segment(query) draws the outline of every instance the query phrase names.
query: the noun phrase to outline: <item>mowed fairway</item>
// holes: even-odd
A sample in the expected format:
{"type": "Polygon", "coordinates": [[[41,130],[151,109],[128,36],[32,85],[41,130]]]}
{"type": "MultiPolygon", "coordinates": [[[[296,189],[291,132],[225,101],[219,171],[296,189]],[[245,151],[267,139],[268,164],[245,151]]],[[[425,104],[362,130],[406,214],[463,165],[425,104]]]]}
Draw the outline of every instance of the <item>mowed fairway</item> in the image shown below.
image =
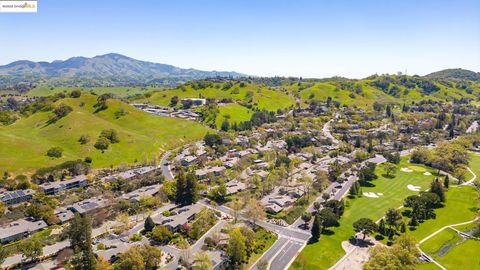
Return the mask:
{"type": "Polygon", "coordinates": [[[0,127],[0,171],[7,171],[15,173],[30,173],[38,168],[54,165],[68,160],[82,159],[89,155],[93,160],[92,166],[96,168],[135,162],[151,161],[164,151],[184,144],[189,141],[201,139],[209,129],[196,122],[171,118],[160,117],[145,113],[117,100],[109,100],[107,110],[95,113],[93,106],[96,102],[96,96],[83,94],[81,98],[75,99],[68,98],[57,101],[73,107],[73,111],[65,117],[53,124],[47,125],[47,121],[52,112],[38,112],[26,118],[20,119],[12,125],[0,127]],[[95,142],[103,129],[114,129],[119,133],[120,143],[111,144],[108,150],[103,152],[94,148],[95,142]],[[47,149],[58,146],[64,149],[63,157],[55,159],[46,156],[47,149]],[[83,145],[78,142],[81,135],[87,135],[91,138],[88,143],[83,145]],[[127,114],[117,119],[115,114],[122,107],[127,114]]]}
{"type": "Polygon", "coordinates": [[[463,186],[459,187],[451,187],[446,193],[446,206],[435,210],[436,218],[427,220],[422,223],[413,231],[407,230],[407,233],[411,234],[418,242],[429,235],[445,226],[469,221],[475,218],[478,209],[477,196],[477,192],[472,186],[463,186]]]}
{"type": "MultiPolygon", "coordinates": [[[[347,240],[355,234],[352,225],[357,219],[365,217],[370,218],[375,221],[382,217],[388,208],[397,208],[401,206],[405,197],[419,193],[419,192],[408,190],[407,185],[411,184],[420,187],[421,190],[426,190],[429,186],[434,177],[433,175],[424,175],[424,171],[429,171],[433,174],[433,170],[420,165],[415,165],[416,169],[412,172],[403,172],[399,170],[396,173],[396,177],[392,179],[381,176],[383,169],[381,165],[377,167],[376,172],[379,178],[372,181],[373,187],[362,187],[362,192],[367,192],[384,193],[378,198],[370,198],[363,196],[349,201],[350,205],[346,209],[344,214],[340,221],[340,227],[333,229],[334,235],[322,235],[318,243],[308,244],[301,253],[299,258],[292,265],[291,269],[327,269],[345,254],[341,246],[341,242],[347,240]],[[301,265],[301,261],[305,262],[305,265],[301,265]]],[[[398,168],[413,166],[407,163],[407,158],[403,158],[398,168]]]]}
{"type": "Polygon", "coordinates": [[[228,104],[223,106],[219,106],[219,114],[217,115],[216,122],[217,127],[220,128],[222,123],[227,118],[230,124],[237,122],[236,123],[240,122],[249,121],[253,113],[252,111],[245,107],[235,103],[231,103],[233,104],[228,104]]]}

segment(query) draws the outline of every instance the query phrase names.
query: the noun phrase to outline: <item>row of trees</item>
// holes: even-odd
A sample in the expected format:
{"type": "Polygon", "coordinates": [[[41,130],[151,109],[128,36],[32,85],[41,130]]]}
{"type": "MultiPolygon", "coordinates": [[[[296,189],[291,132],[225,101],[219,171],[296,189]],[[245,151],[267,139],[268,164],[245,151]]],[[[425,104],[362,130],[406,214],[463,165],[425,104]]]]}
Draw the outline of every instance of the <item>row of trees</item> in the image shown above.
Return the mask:
{"type": "Polygon", "coordinates": [[[313,224],[311,230],[312,238],[311,236],[310,242],[317,242],[319,239],[321,234],[326,232],[329,227],[339,226],[338,222],[340,218],[344,212],[344,202],[336,200],[331,200],[324,203],[323,207],[320,211],[321,206],[317,204],[315,207],[318,210],[313,214],[314,218],[313,224]]]}

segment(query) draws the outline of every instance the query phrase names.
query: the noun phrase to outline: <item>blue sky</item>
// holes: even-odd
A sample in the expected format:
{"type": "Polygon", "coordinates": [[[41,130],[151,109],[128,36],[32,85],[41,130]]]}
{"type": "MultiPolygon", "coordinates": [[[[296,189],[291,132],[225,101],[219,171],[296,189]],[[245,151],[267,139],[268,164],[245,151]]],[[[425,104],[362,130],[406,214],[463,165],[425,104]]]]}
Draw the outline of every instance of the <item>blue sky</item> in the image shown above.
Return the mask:
{"type": "Polygon", "coordinates": [[[21,59],[49,61],[77,56],[92,56],[113,52],[120,53],[138,59],[206,70],[233,70],[253,75],[270,76],[276,75],[285,76],[324,77],[338,75],[355,78],[360,78],[376,73],[393,73],[407,70],[408,74],[424,74],[441,69],[458,67],[480,71],[480,0],[389,0],[337,1],[311,0],[269,1],[227,0],[223,1],[141,0],[129,1],[91,0],[39,0],[37,14],[12,14],[0,13],[0,65],[21,59]]]}

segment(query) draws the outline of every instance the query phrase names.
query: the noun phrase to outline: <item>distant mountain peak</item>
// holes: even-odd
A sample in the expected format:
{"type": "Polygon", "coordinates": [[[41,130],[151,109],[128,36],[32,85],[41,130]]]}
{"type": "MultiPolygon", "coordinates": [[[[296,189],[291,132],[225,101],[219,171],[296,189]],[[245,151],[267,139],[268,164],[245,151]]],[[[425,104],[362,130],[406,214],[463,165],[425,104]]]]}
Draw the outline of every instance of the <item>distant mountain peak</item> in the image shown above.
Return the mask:
{"type": "Polygon", "coordinates": [[[0,67],[0,88],[5,88],[20,83],[37,83],[40,81],[57,85],[71,85],[88,87],[94,86],[144,85],[153,84],[171,86],[193,80],[202,79],[212,77],[242,77],[246,75],[240,73],[227,71],[204,71],[190,68],[186,69],[164,64],[138,60],[129,57],[118,53],[110,53],[89,58],[80,56],[72,57],[66,60],[56,60],[52,62],[34,62],[26,60],[16,61],[0,67]]]}

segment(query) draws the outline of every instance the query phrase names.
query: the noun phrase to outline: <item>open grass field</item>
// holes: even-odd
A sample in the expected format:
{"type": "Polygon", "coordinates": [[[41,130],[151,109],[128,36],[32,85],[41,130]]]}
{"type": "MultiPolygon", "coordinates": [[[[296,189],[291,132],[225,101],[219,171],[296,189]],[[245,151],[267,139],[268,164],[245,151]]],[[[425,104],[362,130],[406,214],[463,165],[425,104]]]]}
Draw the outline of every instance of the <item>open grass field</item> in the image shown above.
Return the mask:
{"type": "MultiPolygon", "coordinates": [[[[476,177],[480,177],[480,153],[478,152],[470,152],[469,155],[470,159],[469,166],[475,173],[478,176],[476,177]]],[[[470,178],[466,178],[467,182],[469,179],[470,178]]]]}
{"type": "Polygon", "coordinates": [[[430,219],[425,221],[418,226],[416,230],[412,231],[407,230],[407,233],[411,234],[417,241],[419,241],[441,228],[447,225],[465,222],[474,219],[478,209],[477,200],[477,192],[472,186],[463,186],[459,187],[451,187],[447,193],[446,191],[446,199],[447,201],[445,207],[434,210],[437,216],[435,219],[430,219]]]}
{"type": "MultiPolygon", "coordinates": [[[[392,208],[396,208],[402,205],[404,198],[410,195],[418,194],[418,192],[409,190],[406,186],[410,184],[418,186],[423,190],[427,189],[434,178],[434,175],[427,176],[420,172],[415,171],[411,172],[403,172],[399,170],[396,173],[396,177],[391,179],[380,176],[383,172],[382,166],[378,166],[376,172],[379,178],[372,181],[373,187],[362,187],[362,192],[367,192],[384,193],[378,198],[369,198],[365,196],[350,200],[343,216],[340,221],[340,226],[333,229],[334,235],[322,235],[320,239],[317,243],[307,245],[299,256],[305,258],[306,265],[299,265],[300,259],[293,263],[291,269],[327,269],[333,265],[336,261],[342,257],[345,253],[341,246],[341,242],[349,239],[354,233],[352,224],[360,218],[366,217],[376,221],[384,215],[387,209],[392,208]]],[[[403,158],[398,168],[408,167],[412,165],[407,163],[407,158],[403,158]]],[[[434,171],[422,166],[414,165],[429,171],[433,173],[434,171]]]]}
{"type": "MultiPolygon", "coordinates": [[[[446,253],[441,256],[433,255],[433,258],[439,263],[447,269],[461,269],[476,270],[480,269],[480,256],[478,256],[480,249],[480,241],[472,239],[468,239],[451,247],[446,253]]],[[[433,263],[421,263],[416,269],[420,270],[433,269],[441,269],[433,263]]]]}
{"type": "Polygon", "coordinates": [[[200,97],[209,98],[214,98],[218,100],[229,98],[236,101],[246,101],[250,92],[252,99],[251,103],[255,108],[264,109],[271,111],[275,111],[283,108],[287,108],[295,104],[295,99],[284,92],[271,89],[267,87],[259,86],[250,84],[246,84],[242,87],[236,82],[233,86],[225,90],[223,88],[223,84],[216,84],[216,86],[210,86],[203,89],[193,89],[189,84],[182,89],[170,89],[154,92],[151,97],[135,100],[135,102],[148,103],[164,106],[168,106],[172,97],[176,95],[179,99],[186,98],[196,98],[200,97]]]}
{"type": "Polygon", "coordinates": [[[71,106],[74,110],[65,117],[55,123],[48,125],[47,122],[52,112],[39,112],[25,118],[20,119],[12,125],[0,127],[0,171],[7,171],[15,173],[31,173],[37,168],[51,166],[69,160],[82,159],[89,155],[93,160],[92,166],[96,168],[114,166],[124,163],[151,161],[164,151],[184,144],[188,142],[202,138],[209,129],[196,122],[171,118],[155,116],[134,108],[122,102],[115,100],[108,100],[108,109],[95,113],[93,106],[96,102],[96,96],[84,94],[79,99],[68,98],[56,101],[71,106]],[[120,143],[111,144],[109,148],[103,152],[94,148],[95,142],[103,129],[114,129],[119,133],[120,143]],[[56,159],[45,156],[47,150],[55,146],[63,148],[63,157],[56,159]],[[78,141],[81,135],[87,135],[91,138],[88,143],[82,145],[78,141]],[[119,118],[114,115],[121,107],[127,114],[119,118]]]}
{"type": "Polygon", "coordinates": [[[37,96],[46,96],[53,95],[59,93],[69,93],[74,90],[80,90],[85,93],[93,92],[99,95],[107,93],[110,93],[118,97],[122,97],[131,96],[137,94],[144,94],[152,91],[159,90],[159,88],[147,87],[122,87],[118,86],[114,87],[94,87],[90,88],[72,87],[55,87],[43,86],[39,86],[26,93],[26,96],[32,97],[37,96]]]}
{"type": "Polygon", "coordinates": [[[471,239],[470,239],[450,249],[447,253],[440,257],[438,257],[438,262],[448,269],[463,269],[476,270],[480,269],[480,258],[479,254],[480,248],[480,241],[471,239]]]}
{"type": "Polygon", "coordinates": [[[462,238],[457,232],[452,229],[448,228],[444,230],[420,245],[421,249],[428,254],[432,255],[436,255],[439,251],[441,251],[443,247],[450,245],[454,245],[462,240],[462,238]]]}
{"type": "Polygon", "coordinates": [[[219,106],[219,114],[217,115],[216,122],[217,127],[220,128],[222,123],[227,118],[230,124],[237,122],[249,121],[253,113],[252,111],[245,107],[235,103],[231,103],[233,104],[223,105],[225,106],[219,106]]]}

